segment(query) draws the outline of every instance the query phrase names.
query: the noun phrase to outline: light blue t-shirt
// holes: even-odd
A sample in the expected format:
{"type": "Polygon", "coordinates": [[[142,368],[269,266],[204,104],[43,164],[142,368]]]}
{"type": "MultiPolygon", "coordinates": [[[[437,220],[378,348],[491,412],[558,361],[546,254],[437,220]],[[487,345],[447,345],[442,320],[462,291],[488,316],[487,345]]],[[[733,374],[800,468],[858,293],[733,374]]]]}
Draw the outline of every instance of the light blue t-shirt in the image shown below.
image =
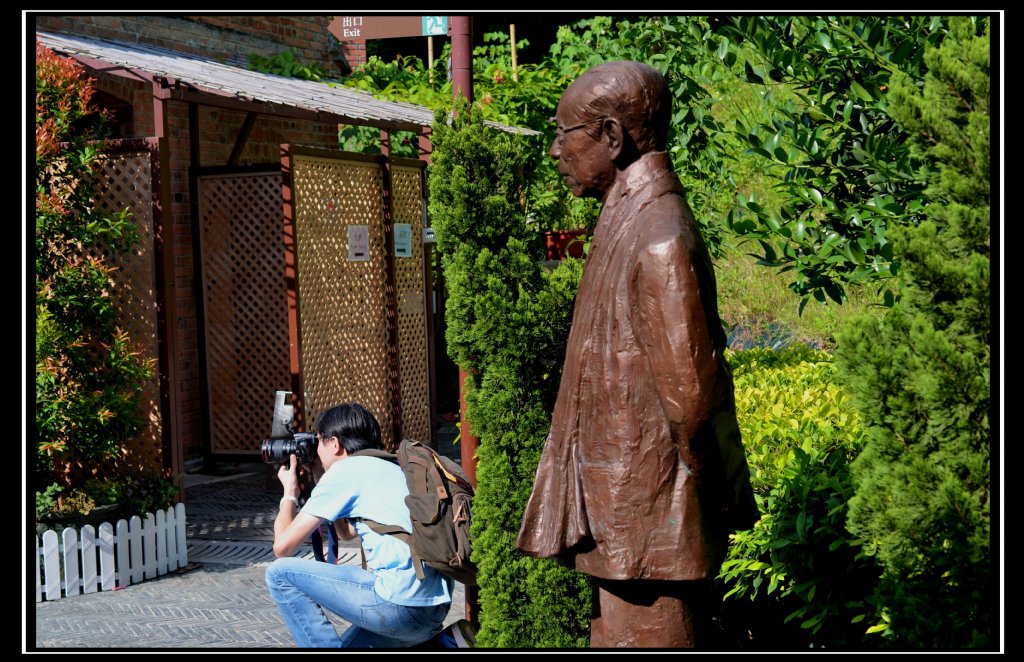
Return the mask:
{"type": "MultiPolygon", "coordinates": [[[[405,476],[398,465],[378,458],[357,456],[345,458],[334,463],[314,488],[302,512],[331,521],[341,518],[363,518],[387,525],[397,525],[412,532],[409,512],[404,500],[408,493],[405,476]]],[[[355,522],[355,529],[361,540],[366,557],[367,568],[376,574],[375,591],[383,599],[405,606],[429,606],[451,601],[451,580],[427,566],[423,567],[425,578],[422,582],[417,579],[409,546],[393,536],[377,534],[362,522],[355,522]]]]}

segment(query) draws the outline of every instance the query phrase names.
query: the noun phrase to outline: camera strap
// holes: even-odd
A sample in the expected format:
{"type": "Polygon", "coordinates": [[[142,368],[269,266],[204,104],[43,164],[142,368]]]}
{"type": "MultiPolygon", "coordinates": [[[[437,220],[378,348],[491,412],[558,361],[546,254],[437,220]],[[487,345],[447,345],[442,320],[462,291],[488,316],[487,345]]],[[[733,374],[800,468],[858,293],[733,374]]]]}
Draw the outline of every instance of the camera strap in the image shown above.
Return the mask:
{"type": "Polygon", "coordinates": [[[311,536],[311,540],[314,556],[317,561],[330,563],[331,565],[337,564],[339,543],[337,534],[333,522],[325,521],[312,532],[311,536]],[[321,529],[326,524],[329,539],[328,544],[327,559],[324,558],[323,545],[323,537],[321,529]]]}

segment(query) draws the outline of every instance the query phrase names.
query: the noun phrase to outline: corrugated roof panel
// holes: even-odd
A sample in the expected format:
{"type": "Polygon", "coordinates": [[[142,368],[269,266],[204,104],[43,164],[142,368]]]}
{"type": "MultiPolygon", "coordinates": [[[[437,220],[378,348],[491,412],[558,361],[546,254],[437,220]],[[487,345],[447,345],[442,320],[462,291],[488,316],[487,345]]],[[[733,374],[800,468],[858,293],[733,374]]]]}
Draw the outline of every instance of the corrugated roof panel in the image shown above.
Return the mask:
{"type": "MultiPolygon", "coordinates": [[[[36,33],[37,40],[59,53],[78,55],[130,69],[177,80],[205,91],[228,95],[242,100],[272,103],[366,122],[387,124],[404,123],[426,126],[432,125],[434,113],[428,108],[414,104],[376,99],[369,93],[339,84],[335,87],[320,83],[258,72],[200,57],[144,44],[132,44],[102,39],[44,33],[36,33]]],[[[486,121],[489,126],[512,132],[536,135],[536,131],[486,121]]]]}

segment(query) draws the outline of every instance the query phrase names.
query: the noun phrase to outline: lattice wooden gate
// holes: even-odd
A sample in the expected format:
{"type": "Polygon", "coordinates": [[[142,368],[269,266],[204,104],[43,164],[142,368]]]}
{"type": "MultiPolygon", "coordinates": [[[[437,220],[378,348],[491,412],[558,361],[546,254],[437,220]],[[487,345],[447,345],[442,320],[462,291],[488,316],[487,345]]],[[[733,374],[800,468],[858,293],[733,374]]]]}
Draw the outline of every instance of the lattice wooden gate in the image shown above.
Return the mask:
{"type": "Polygon", "coordinates": [[[282,226],[281,174],[274,164],[273,171],[245,168],[221,169],[205,168],[194,171],[200,241],[204,353],[206,370],[205,388],[210,446],[213,454],[258,454],[260,441],[270,433],[276,390],[290,390],[292,381],[289,357],[289,339],[282,226]]]}
{"type": "Polygon", "coordinates": [[[423,165],[416,161],[394,161],[389,168],[383,159],[318,150],[285,147],[283,153],[286,236],[294,237],[289,247],[295,283],[292,326],[292,371],[301,376],[295,387],[303,426],[308,430],[318,414],[336,403],[356,401],[367,407],[381,423],[384,446],[392,447],[402,436],[430,441],[430,407],[425,284],[422,253],[423,209],[423,165]],[[399,230],[396,250],[396,223],[399,230]]]}
{"type": "Polygon", "coordinates": [[[202,283],[202,332],[209,439],[212,454],[257,454],[260,440],[269,434],[275,391],[291,388],[297,395],[299,425],[309,430],[318,413],[337,403],[355,401],[364,404],[380,421],[386,446],[401,437],[431,440],[430,382],[427,340],[426,287],[423,253],[423,165],[418,161],[395,160],[389,169],[383,159],[327,151],[291,149],[285,161],[285,176],[264,166],[244,168],[200,168],[194,170],[200,242],[198,276],[202,283]],[[366,254],[349,260],[350,228],[363,228],[366,254]],[[401,231],[397,256],[394,235],[396,223],[401,231]],[[282,184],[286,218],[282,229],[282,184]],[[295,273],[288,273],[288,259],[295,265],[295,273]]]}

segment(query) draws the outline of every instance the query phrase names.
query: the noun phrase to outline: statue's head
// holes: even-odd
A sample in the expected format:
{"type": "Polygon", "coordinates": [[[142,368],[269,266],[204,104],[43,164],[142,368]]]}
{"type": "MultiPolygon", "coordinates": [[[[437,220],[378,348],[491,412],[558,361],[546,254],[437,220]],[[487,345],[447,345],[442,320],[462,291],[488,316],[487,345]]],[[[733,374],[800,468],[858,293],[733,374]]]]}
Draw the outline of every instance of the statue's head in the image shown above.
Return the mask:
{"type": "Polygon", "coordinates": [[[549,154],[559,160],[559,171],[575,195],[601,199],[614,182],[619,172],[647,152],[664,150],[671,116],[671,97],[664,77],[654,68],[638,62],[616,61],[593,66],[573,82],[561,97],[554,119],[559,126],[549,154]]]}

